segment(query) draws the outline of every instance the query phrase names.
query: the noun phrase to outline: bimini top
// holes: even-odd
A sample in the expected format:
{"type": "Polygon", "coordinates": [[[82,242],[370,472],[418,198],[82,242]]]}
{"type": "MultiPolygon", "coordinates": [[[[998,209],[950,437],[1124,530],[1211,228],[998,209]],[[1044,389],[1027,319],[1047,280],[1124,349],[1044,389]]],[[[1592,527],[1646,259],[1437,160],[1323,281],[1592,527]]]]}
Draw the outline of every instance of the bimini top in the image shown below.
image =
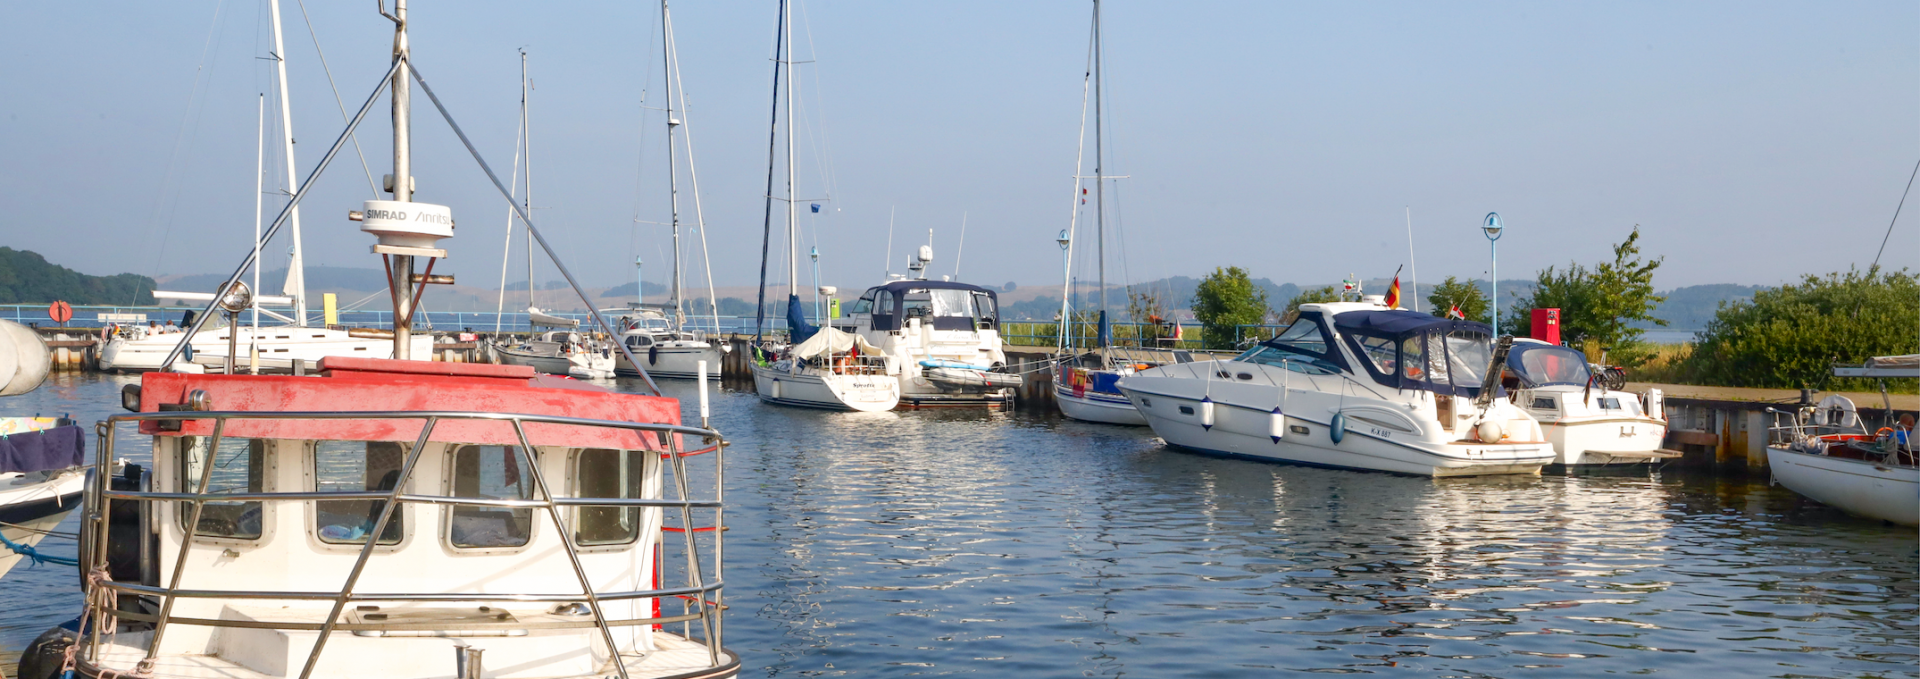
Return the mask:
{"type": "Polygon", "coordinates": [[[1585,386],[1590,376],[1587,359],[1583,352],[1568,347],[1535,341],[1520,340],[1515,342],[1508,356],[1506,367],[1520,379],[1522,384],[1531,387],[1558,385],[1585,386]]]}
{"type": "Polygon", "coordinates": [[[1398,389],[1418,389],[1459,396],[1477,397],[1491,362],[1491,327],[1481,323],[1443,318],[1406,310],[1360,310],[1335,314],[1333,324],[1363,368],[1378,383],[1398,389]]]}

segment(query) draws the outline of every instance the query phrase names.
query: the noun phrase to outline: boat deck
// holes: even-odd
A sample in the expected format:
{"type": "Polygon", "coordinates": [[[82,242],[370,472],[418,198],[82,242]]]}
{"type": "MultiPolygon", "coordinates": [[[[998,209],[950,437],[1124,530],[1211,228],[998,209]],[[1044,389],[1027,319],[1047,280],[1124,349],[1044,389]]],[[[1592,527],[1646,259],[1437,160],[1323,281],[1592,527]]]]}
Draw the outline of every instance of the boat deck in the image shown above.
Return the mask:
{"type": "MultiPolygon", "coordinates": [[[[672,634],[657,631],[653,637],[658,650],[638,656],[626,655],[628,676],[635,679],[698,679],[728,677],[738,674],[739,660],[732,653],[722,649],[719,668],[713,667],[707,648],[703,644],[672,634]]],[[[156,679],[281,679],[274,675],[259,672],[214,655],[164,655],[156,659],[151,676],[156,679]]],[[[100,661],[97,665],[79,662],[80,675],[91,677],[122,675],[131,676],[136,665],[146,654],[145,648],[120,643],[106,643],[101,646],[100,661]]],[[[488,669],[489,676],[526,676],[513,673],[513,668],[488,669]]],[[[605,677],[613,674],[610,664],[606,669],[579,677],[605,677]]],[[[447,676],[453,672],[453,658],[450,651],[447,655],[447,676]]],[[[448,648],[452,647],[456,640],[448,639],[448,648]]]]}

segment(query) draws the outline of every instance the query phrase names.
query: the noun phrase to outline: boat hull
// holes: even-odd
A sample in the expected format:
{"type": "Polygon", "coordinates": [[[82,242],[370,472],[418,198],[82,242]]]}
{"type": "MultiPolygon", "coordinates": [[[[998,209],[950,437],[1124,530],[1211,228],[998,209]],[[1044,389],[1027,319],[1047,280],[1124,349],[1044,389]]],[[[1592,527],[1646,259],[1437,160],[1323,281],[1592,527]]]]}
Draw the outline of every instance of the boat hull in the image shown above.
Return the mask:
{"type": "MultiPolygon", "coordinates": [[[[85,484],[85,475],[76,472],[60,474],[44,481],[0,486],[0,523],[9,524],[0,527],[0,533],[13,543],[28,547],[35,546],[71,512],[80,506],[85,484]]],[[[0,546],[0,578],[24,560],[24,556],[0,546]]],[[[21,482],[30,476],[11,474],[4,477],[9,482],[21,482]]]]}
{"type": "Polygon", "coordinates": [[[801,372],[796,373],[755,364],[752,369],[758,396],[762,401],[782,405],[844,411],[873,412],[893,409],[901,400],[897,381],[891,376],[801,372]]]}
{"type": "MultiPolygon", "coordinates": [[[[324,328],[262,327],[256,336],[251,327],[243,326],[237,343],[240,355],[235,360],[236,368],[248,368],[252,359],[252,347],[257,346],[261,371],[288,372],[297,358],[310,368],[326,357],[392,358],[392,339],[352,337],[345,331],[324,328]]],[[[102,348],[99,360],[100,370],[130,373],[156,371],[179,340],[180,334],[160,334],[137,339],[115,338],[102,348]]],[[[229,342],[223,330],[201,331],[192,342],[193,363],[211,368],[224,367],[229,342]]],[[[410,348],[417,361],[433,356],[434,339],[428,335],[415,335],[410,348]]]]}
{"type": "Polygon", "coordinates": [[[1133,426],[1148,426],[1148,420],[1123,394],[1086,390],[1075,391],[1056,382],[1054,391],[1056,404],[1061,413],[1069,418],[1082,421],[1109,424],[1133,426]]]}
{"type": "Polygon", "coordinates": [[[541,373],[557,375],[568,375],[573,366],[572,362],[564,356],[545,356],[527,353],[503,347],[496,346],[495,351],[501,363],[509,365],[515,365],[531,367],[541,373]]]}
{"type": "Polygon", "coordinates": [[[1592,420],[1555,421],[1543,418],[1541,426],[1556,451],[1554,464],[1571,467],[1602,466],[1626,466],[1664,461],[1675,456],[1661,449],[1666,429],[1666,422],[1649,418],[1605,418],[1592,420]]]}
{"type": "Polygon", "coordinates": [[[1768,460],[1774,480],[1801,495],[1848,513],[1908,526],[1920,525],[1920,468],[1891,465],[1860,460],[1809,454],[1781,448],[1768,447],[1768,460]]]}
{"type": "MultiPolygon", "coordinates": [[[[694,379],[699,378],[699,361],[707,361],[708,377],[718,377],[724,353],[717,347],[709,346],[663,347],[656,352],[649,350],[633,349],[635,357],[644,363],[649,376],[659,378],[694,379]]],[[[637,377],[639,373],[623,354],[616,354],[616,373],[621,376],[637,377]]]]}

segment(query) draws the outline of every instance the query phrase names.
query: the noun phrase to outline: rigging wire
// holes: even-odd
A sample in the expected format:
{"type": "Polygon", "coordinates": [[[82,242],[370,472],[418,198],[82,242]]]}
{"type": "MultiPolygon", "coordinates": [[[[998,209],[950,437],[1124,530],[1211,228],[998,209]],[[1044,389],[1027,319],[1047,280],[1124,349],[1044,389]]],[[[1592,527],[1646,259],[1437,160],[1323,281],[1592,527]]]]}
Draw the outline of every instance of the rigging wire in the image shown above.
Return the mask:
{"type": "MultiPolygon", "coordinates": [[[[344,108],[344,104],[325,57],[313,25],[302,0],[296,0],[313,42],[325,75],[344,123],[348,121],[348,115],[344,108]]],[[[373,199],[379,199],[379,189],[372,176],[363,152],[355,136],[349,136],[362,166],[373,199]]]]}
{"type": "Polygon", "coordinates": [[[1873,263],[1872,268],[1877,268],[1879,259],[1883,253],[1908,194],[1914,182],[1915,176],[1920,176],[1920,162],[1916,162],[1915,170],[1910,175],[1909,181],[1904,191],[1885,235],[1873,263]]]}
{"type": "MultiPolygon", "coordinates": [[[[177,206],[177,195],[174,191],[174,185],[179,175],[180,161],[190,125],[192,129],[197,131],[199,117],[194,105],[199,96],[203,74],[212,77],[206,68],[209,53],[213,48],[225,1],[221,0],[216,5],[195,71],[194,78],[169,158],[167,171],[163,175],[160,191],[156,195],[151,220],[159,223],[163,211],[167,212],[156,256],[152,261],[152,277],[158,277],[158,268],[168,261],[165,256],[172,223],[172,212],[164,207],[170,194],[175,198],[173,204],[177,206]]],[[[130,305],[138,301],[139,285],[133,287],[134,299],[128,301],[130,305]]]]}

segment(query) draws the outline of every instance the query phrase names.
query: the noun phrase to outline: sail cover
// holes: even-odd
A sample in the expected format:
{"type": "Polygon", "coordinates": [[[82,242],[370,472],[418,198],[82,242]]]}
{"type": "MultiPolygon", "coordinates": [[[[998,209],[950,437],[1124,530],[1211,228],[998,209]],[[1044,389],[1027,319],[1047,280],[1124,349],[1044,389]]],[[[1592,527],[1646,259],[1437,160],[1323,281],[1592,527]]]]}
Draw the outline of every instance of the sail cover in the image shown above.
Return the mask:
{"type": "Polygon", "coordinates": [[[814,335],[816,328],[807,321],[805,311],[797,295],[790,295],[787,313],[787,319],[789,324],[791,340],[796,343],[804,343],[814,335]]]}
{"type": "Polygon", "coordinates": [[[883,352],[858,335],[841,331],[829,326],[822,326],[808,339],[794,346],[790,352],[795,358],[806,359],[826,354],[845,352],[857,347],[861,354],[866,355],[880,356],[883,352]]]}

